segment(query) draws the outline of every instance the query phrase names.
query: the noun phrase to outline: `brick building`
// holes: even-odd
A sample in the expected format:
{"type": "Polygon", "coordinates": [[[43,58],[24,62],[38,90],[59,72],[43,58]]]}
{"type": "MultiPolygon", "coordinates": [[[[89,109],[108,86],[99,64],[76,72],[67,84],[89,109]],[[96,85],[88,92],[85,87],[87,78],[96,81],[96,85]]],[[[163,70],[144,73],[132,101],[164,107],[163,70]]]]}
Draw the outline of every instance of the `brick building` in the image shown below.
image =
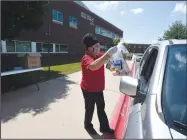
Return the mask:
{"type": "Polygon", "coordinates": [[[132,43],[128,43],[128,46],[126,47],[129,52],[132,53],[144,53],[145,51],[151,44],[140,44],[132,43]]]}
{"type": "Polygon", "coordinates": [[[22,31],[19,36],[15,37],[12,41],[2,40],[1,43],[1,71],[6,71],[14,67],[19,65],[17,57],[18,53],[23,53],[40,52],[42,56],[41,60],[42,66],[51,65],[55,65],[73,62],[80,61],[81,58],[84,52],[84,47],[82,43],[82,38],[85,34],[89,32],[95,34],[101,45],[103,52],[106,46],[111,46],[113,38],[123,37],[123,31],[113,25],[102,18],[95,14],[91,11],[80,1],[49,1],[49,10],[45,17],[43,18],[44,24],[38,31],[22,31]],[[48,49],[50,53],[48,55],[48,49]]]}

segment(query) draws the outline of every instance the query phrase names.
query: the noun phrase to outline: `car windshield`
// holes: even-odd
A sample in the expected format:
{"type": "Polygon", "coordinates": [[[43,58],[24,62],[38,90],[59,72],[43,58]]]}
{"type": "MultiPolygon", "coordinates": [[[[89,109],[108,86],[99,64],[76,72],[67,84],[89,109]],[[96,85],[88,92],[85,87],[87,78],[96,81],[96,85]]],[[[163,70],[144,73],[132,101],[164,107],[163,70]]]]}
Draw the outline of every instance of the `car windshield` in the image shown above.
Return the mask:
{"type": "Polygon", "coordinates": [[[176,121],[182,124],[187,125],[187,45],[176,45],[168,47],[168,53],[166,65],[165,69],[165,73],[163,85],[164,104],[168,111],[167,112],[171,120],[176,121]]]}

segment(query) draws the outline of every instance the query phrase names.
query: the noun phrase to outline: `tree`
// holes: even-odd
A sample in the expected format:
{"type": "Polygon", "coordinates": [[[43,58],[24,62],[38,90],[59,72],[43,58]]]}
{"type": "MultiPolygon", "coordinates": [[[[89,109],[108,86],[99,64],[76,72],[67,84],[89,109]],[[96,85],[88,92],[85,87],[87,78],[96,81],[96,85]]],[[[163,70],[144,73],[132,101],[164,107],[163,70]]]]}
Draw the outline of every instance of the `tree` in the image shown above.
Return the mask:
{"type": "Polygon", "coordinates": [[[124,42],[123,44],[124,46],[128,46],[128,43],[124,42]]]}
{"type": "Polygon", "coordinates": [[[2,40],[7,39],[11,39],[19,35],[19,34],[23,29],[28,30],[32,29],[34,30],[38,30],[43,24],[43,17],[47,11],[48,2],[46,1],[2,1],[1,4],[1,11],[2,15],[1,26],[1,38],[2,40]]]}
{"type": "Polygon", "coordinates": [[[164,39],[159,37],[158,40],[159,41],[165,40],[164,39]]]}
{"type": "Polygon", "coordinates": [[[182,21],[175,21],[170,27],[169,25],[169,29],[164,32],[163,38],[164,40],[173,39],[187,39],[187,26],[182,23],[182,21]]]}
{"type": "Polygon", "coordinates": [[[117,44],[120,42],[120,38],[114,38],[113,41],[113,46],[119,45],[117,44]]]}

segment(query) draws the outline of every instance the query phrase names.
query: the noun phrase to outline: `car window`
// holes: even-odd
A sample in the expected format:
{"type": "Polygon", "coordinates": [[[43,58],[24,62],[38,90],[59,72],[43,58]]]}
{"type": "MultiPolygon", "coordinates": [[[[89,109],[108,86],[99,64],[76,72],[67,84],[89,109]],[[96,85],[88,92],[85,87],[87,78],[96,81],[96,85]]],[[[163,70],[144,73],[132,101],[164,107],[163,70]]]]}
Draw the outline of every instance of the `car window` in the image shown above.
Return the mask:
{"type": "Polygon", "coordinates": [[[183,127],[186,125],[187,127],[187,45],[174,45],[176,46],[168,47],[168,52],[166,64],[162,90],[162,106],[165,118],[168,123],[169,121],[170,127],[171,127],[180,132],[186,135],[187,133],[187,128],[183,127]],[[178,124],[178,126],[175,125],[178,124]]]}
{"type": "Polygon", "coordinates": [[[148,85],[149,85],[149,81],[151,77],[155,64],[157,58],[158,52],[158,50],[154,48],[153,48],[147,57],[148,58],[143,61],[146,61],[142,63],[144,63],[142,66],[142,70],[140,74],[139,85],[139,91],[145,94],[147,93],[148,85]]]}
{"type": "Polygon", "coordinates": [[[142,57],[141,62],[140,60],[140,64],[139,68],[140,66],[139,73],[141,73],[143,66],[145,62],[145,61],[151,52],[152,48],[150,46],[145,52],[143,56],[142,57]]]}

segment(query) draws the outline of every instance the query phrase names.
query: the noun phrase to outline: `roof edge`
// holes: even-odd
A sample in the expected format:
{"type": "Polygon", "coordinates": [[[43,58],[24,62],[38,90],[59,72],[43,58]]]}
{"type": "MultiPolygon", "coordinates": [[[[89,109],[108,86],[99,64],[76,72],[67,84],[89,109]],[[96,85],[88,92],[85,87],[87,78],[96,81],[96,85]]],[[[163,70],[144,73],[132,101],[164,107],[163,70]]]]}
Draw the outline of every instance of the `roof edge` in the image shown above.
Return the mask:
{"type": "Polygon", "coordinates": [[[102,20],[104,21],[111,26],[115,27],[117,29],[123,33],[123,30],[122,30],[111,23],[99,16],[90,10],[83,7],[76,3],[77,2],[71,1],[72,3],[76,4],[85,10],[86,10],[91,13],[95,16],[96,16],[102,20]]]}

